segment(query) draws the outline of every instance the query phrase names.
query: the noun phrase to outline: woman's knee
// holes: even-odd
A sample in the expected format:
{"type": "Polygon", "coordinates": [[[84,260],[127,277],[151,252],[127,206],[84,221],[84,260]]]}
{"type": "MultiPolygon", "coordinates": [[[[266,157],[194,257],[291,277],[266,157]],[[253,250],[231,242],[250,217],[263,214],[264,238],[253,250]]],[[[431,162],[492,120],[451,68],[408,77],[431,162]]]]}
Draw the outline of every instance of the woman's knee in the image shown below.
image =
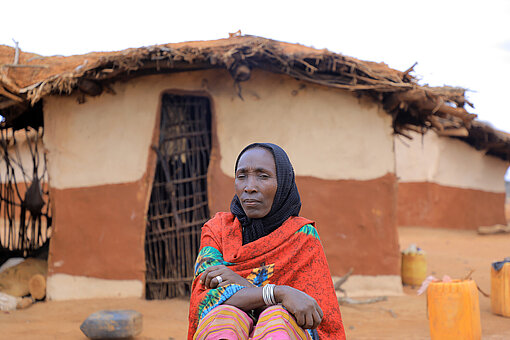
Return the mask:
{"type": "Polygon", "coordinates": [[[253,322],[245,312],[236,307],[228,305],[219,305],[212,310],[200,321],[196,332],[194,338],[199,340],[208,339],[247,339],[253,326],[253,322]]]}
{"type": "Polygon", "coordinates": [[[244,313],[242,310],[234,306],[222,304],[213,309],[214,312],[219,313],[224,313],[233,312],[240,313],[244,313]]]}
{"type": "Polygon", "coordinates": [[[275,338],[282,339],[309,339],[309,334],[298,325],[294,317],[281,305],[275,305],[265,309],[260,315],[257,325],[255,327],[253,339],[259,340],[264,338],[264,334],[270,329],[275,338]]]}
{"type": "Polygon", "coordinates": [[[230,323],[239,324],[250,325],[251,321],[250,317],[242,310],[234,306],[222,304],[216,307],[207,314],[200,322],[215,323],[230,323]]]}
{"type": "Polygon", "coordinates": [[[291,316],[291,314],[281,305],[272,305],[274,306],[267,307],[260,315],[260,317],[273,313],[277,313],[282,315],[291,316]]]}

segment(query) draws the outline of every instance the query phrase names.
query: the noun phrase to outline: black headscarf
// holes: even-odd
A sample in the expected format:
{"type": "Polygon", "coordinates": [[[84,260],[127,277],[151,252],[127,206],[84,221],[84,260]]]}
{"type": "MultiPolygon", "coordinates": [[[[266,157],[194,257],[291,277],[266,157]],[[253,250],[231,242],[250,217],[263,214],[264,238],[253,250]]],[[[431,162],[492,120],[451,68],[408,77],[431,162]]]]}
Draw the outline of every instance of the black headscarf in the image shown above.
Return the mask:
{"type": "Polygon", "coordinates": [[[260,147],[267,149],[273,154],[275,160],[277,180],[277,189],[270,212],[265,217],[258,219],[252,219],[246,216],[239,199],[236,194],[231,203],[230,210],[239,220],[243,228],[243,244],[247,244],[267,235],[276,229],[291,216],[298,216],[301,206],[300,196],[295,181],[295,177],[293,168],[287,155],[284,150],[275,144],[267,143],[253,143],[243,149],[236,160],[235,171],[237,170],[239,160],[243,153],[251,148],[260,147]]]}

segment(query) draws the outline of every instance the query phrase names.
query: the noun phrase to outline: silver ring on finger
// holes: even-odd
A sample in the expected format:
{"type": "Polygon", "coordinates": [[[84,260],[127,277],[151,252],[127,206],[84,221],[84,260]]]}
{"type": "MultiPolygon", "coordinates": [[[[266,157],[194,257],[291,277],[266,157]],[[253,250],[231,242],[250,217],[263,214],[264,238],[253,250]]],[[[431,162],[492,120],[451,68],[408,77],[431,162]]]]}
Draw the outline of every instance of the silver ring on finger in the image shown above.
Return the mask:
{"type": "Polygon", "coordinates": [[[215,277],[218,283],[218,285],[222,283],[223,281],[222,277],[218,275],[218,276],[215,277]]]}

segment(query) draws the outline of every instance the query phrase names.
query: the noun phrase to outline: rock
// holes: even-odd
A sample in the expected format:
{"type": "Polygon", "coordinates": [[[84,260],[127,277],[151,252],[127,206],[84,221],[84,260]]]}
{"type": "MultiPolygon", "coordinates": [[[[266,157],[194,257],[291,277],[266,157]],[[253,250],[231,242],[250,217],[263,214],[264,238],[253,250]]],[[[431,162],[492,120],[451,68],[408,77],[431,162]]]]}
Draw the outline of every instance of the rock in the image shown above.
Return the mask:
{"type": "Polygon", "coordinates": [[[133,310],[103,310],[91,314],[82,324],[80,328],[86,336],[92,339],[101,339],[126,338],[135,336],[141,333],[142,329],[142,314],[133,310]]]}

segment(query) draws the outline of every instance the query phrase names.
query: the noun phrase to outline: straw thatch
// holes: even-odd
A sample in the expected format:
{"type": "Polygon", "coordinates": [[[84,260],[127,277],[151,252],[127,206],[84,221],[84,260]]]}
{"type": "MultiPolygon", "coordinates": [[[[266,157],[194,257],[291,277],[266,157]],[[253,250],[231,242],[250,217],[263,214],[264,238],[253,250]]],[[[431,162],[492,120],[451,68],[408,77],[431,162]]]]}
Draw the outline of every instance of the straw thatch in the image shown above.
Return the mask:
{"type": "Polygon", "coordinates": [[[117,52],[97,53],[66,57],[58,56],[47,57],[21,52],[15,64],[15,49],[0,45],[0,112],[5,118],[4,126],[12,125],[16,118],[49,95],[68,95],[74,92],[94,96],[110,90],[109,83],[142,75],[219,68],[227,69],[238,85],[242,97],[242,82],[250,78],[251,70],[257,68],[288,75],[297,79],[325,86],[351,91],[360,95],[368,96],[383,104],[384,108],[392,117],[395,132],[407,137],[406,130],[425,131],[432,128],[440,134],[462,139],[478,149],[484,149],[488,153],[506,160],[510,160],[510,137],[497,131],[482,123],[473,124],[476,115],[467,112],[464,107],[468,103],[464,95],[464,90],[459,88],[420,86],[411,74],[412,68],[404,72],[392,69],[385,64],[362,61],[328,51],[251,36],[239,36],[226,39],[161,45],[131,49],[117,52]]]}

